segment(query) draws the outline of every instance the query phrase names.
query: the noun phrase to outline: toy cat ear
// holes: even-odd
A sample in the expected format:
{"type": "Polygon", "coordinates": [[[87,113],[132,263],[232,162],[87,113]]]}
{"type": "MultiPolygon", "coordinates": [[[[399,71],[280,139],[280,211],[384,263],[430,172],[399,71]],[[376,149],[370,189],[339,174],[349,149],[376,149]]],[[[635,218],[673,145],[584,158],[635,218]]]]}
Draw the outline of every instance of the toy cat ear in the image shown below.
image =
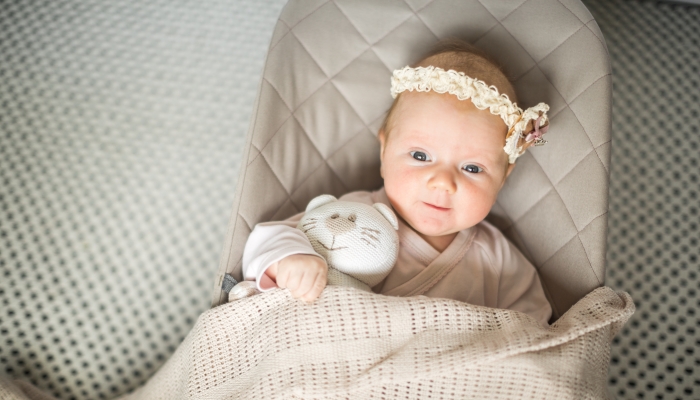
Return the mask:
{"type": "Polygon", "coordinates": [[[373,203],[373,207],[381,213],[390,223],[395,230],[398,230],[398,222],[397,218],[391,208],[386,205],[382,203],[373,203]]]}
{"type": "Polygon", "coordinates": [[[306,210],[306,212],[312,211],[312,210],[329,203],[332,202],[337,201],[337,198],[333,196],[328,194],[323,194],[325,195],[320,195],[311,200],[308,204],[306,210]]]}

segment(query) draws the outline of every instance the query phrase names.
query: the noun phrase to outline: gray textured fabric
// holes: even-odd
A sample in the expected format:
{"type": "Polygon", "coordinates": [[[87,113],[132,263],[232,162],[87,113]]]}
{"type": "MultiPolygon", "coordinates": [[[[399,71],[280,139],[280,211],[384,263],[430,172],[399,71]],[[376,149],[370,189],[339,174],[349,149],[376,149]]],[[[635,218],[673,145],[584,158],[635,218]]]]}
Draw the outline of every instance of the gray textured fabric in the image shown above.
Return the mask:
{"type": "Polygon", "coordinates": [[[284,0],[118,0],[0,1],[0,373],[26,380],[62,399],[106,399],[139,386],[165,362],[194,324],[199,314],[210,307],[211,291],[229,215],[238,168],[269,40],[284,0]]]}
{"type": "Polygon", "coordinates": [[[599,22],[609,45],[615,82],[609,236],[607,258],[606,285],[629,292],[637,305],[637,311],[613,343],[610,376],[611,392],[619,399],[700,399],[700,200],[700,13],[700,7],[624,0],[587,0],[586,4],[599,22]]]}
{"type": "Polygon", "coordinates": [[[379,188],[381,184],[376,133],[390,105],[389,82],[391,71],[414,61],[441,37],[456,36],[467,40],[489,52],[506,67],[520,96],[520,105],[527,108],[541,101],[549,103],[551,123],[547,146],[533,149],[520,158],[489,217],[524,253],[538,269],[557,317],[584,295],[604,283],[611,112],[611,74],[605,42],[595,21],[580,1],[476,1],[410,0],[402,1],[292,1],[284,8],[273,34],[246,147],[247,160],[241,170],[235,200],[213,299],[214,306],[227,301],[220,284],[226,272],[240,279],[242,249],[253,226],[258,222],[285,218],[304,209],[308,200],[323,192],[338,196],[352,190],[379,188]]]}

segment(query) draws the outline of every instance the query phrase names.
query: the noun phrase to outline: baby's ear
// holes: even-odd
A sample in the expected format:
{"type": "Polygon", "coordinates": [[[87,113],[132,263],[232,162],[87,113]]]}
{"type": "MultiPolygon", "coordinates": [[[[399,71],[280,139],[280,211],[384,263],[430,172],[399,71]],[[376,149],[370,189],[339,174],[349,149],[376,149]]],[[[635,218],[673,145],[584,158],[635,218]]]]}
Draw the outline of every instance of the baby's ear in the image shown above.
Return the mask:
{"type": "Polygon", "coordinates": [[[395,230],[398,230],[398,221],[396,216],[392,210],[386,205],[382,203],[373,203],[373,207],[381,213],[390,223],[395,230]]]}
{"type": "Polygon", "coordinates": [[[328,194],[323,194],[325,195],[320,195],[311,200],[308,204],[305,212],[309,212],[319,207],[334,201],[337,201],[337,198],[333,196],[328,194]]]}

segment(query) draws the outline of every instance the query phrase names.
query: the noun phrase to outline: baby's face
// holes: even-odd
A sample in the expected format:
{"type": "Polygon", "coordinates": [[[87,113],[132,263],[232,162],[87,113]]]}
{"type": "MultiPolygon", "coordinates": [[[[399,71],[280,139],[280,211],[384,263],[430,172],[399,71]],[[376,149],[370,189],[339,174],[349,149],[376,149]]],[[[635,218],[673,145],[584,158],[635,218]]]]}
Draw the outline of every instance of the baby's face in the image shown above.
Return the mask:
{"type": "Polygon", "coordinates": [[[380,132],[382,174],[387,195],[398,214],[433,246],[441,250],[449,244],[458,231],[474,226],[485,218],[494,203],[503,184],[512,167],[507,164],[507,157],[503,149],[505,142],[506,126],[500,117],[492,114],[487,110],[478,110],[470,100],[460,100],[449,94],[405,92],[395,108],[389,133],[380,132]]]}

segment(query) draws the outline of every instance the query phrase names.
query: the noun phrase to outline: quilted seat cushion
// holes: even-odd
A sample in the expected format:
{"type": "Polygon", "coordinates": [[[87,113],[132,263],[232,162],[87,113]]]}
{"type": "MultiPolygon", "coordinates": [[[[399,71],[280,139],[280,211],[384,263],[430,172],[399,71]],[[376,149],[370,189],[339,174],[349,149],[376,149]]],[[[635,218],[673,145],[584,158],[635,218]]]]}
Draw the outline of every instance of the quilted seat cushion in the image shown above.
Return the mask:
{"type": "Polygon", "coordinates": [[[451,0],[292,0],[286,5],[275,28],[251,122],[228,231],[214,291],[213,306],[227,301],[221,286],[225,273],[240,279],[242,250],[252,227],[259,222],[286,218],[303,210],[310,199],[324,192],[338,196],[353,190],[380,188],[378,130],[392,101],[389,91],[391,71],[417,61],[439,38],[458,37],[477,45],[502,63],[515,86],[522,109],[543,101],[550,105],[551,125],[546,146],[534,148],[521,157],[488,217],[537,266],[556,318],[593,289],[604,284],[611,118],[611,73],[606,45],[596,22],[580,0],[451,0]]]}

